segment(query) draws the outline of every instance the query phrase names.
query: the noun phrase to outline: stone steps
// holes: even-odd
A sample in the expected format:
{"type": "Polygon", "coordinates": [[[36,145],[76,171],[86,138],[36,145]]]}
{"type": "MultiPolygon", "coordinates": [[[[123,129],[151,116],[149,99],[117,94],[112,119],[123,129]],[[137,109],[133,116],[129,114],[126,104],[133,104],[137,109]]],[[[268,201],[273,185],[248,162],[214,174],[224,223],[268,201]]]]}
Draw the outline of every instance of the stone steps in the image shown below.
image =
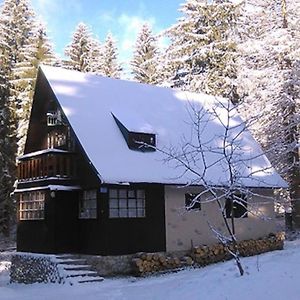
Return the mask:
{"type": "Polygon", "coordinates": [[[71,285],[75,284],[88,283],[93,283],[100,282],[105,279],[99,275],[96,271],[92,269],[91,265],[87,264],[86,260],[79,257],[79,255],[63,254],[65,255],[57,255],[56,257],[57,263],[63,270],[66,281],[70,283],[71,285]]]}

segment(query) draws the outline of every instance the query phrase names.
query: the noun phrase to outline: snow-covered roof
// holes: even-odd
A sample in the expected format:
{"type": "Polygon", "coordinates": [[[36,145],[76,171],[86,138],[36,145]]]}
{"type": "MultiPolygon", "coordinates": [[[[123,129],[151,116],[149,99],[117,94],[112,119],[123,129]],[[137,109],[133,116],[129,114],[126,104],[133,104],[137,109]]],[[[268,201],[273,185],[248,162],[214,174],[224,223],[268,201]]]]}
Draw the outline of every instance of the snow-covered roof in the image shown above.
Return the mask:
{"type": "MultiPolygon", "coordinates": [[[[197,142],[197,136],[192,131],[193,109],[204,112],[204,117],[209,121],[201,124],[201,143],[208,149],[213,150],[205,153],[206,164],[210,165],[205,175],[206,182],[213,185],[227,185],[229,176],[222,154],[212,151],[223,144],[224,128],[220,123],[227,118],[227,111],[218,104],[227,103],[227,99],[220,99],[204,94],[191,93],[116,79],[64,69],[42,66],[42,70],[55,94],[65,114],[91,162],[97,170],[102,181],[106,183],[133,183],[138,182],[176,184],[202,184],[201,180],[191,172],[184,172],[184,168],[178,165],[176,161],[166,161],[167,156],[163,152],[175,147],[179,148],[188,141],[197,142]],[[113,114],[130,131],[150,133],[156,134],[157,151],[142,152],[129,149],[115,120],[113,114]],[[208,111],[217,108],[220,119],[210,119],[208,111]]],[[[282,179],[274,170],[258,145],[247,130],[239,134],[237,128],[244,125],[240,118],[234,113],[230,121],[232,139],[237,132],[236,140],[239,144],[239,150],[235,163],[240,175],[239,184],[251,187],[285,187],[286,183],[282,179]]],[[[204,168],[203,161],[199,155],[197,160],[190,162],[201,174],[204,168]]]]}

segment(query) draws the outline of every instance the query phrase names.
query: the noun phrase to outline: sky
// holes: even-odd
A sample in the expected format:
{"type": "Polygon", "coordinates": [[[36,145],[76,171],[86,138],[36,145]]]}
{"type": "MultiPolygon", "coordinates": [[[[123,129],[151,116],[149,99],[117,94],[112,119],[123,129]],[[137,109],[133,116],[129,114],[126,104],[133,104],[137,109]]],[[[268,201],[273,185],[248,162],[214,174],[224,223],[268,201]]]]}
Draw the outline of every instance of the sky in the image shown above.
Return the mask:
{"type": "MultiPolygon", "coordinates": [[[[176,19],[182,14],[177,10],[185,0],[31,0],[32,7],[37,15],[40,16],[46,25],[47,31],[49,36],[53,42],[55,51],[62,57],[66,45],[70,43],[72,34],[76,26],[79,22],[83,22],[90,26],[93,33],[103,42],[109,30],[114,35],[118,42],[119,57],[121,61],[125,61],[131,58],[132,50],[139,29],[144,22],[148,22],[152,25],[153,31],[156,34],[167,28],[176,22],[176,19]]],[[[159,43],[163,44],[167,42],[163,40],[159,43]]],[[[4,1],[0,0],[0,4],[4,1]]]]}

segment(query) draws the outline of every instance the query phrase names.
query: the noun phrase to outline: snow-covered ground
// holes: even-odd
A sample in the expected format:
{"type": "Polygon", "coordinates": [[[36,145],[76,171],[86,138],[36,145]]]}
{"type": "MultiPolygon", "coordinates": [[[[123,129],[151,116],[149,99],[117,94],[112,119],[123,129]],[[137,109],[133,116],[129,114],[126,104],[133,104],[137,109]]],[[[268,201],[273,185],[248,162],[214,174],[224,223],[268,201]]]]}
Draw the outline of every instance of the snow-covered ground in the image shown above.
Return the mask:
{"type": "Polygon", "coordinates": [[[300,300],[300,240],[286,242],[285,250],[268,253],[258,256],[246,258],[242,260],[246,273],[243,277],[239,276],[237,270],[232,261],[221,263],[198,269],[185,270],[181,272],[145,278],[137,278],[106,279],[102,282],[76,285],[40,284],[29,285],[17,284],[8,284],[8,273],[5,262],[0,262],[0,300],[51,300],[55,299],[74,300],[81,299],[85,300],[120,299],[141,299],[145,300],[150,299],[199,299],[210,300],[219,299],[237,300],[270,299],[274,300],[281,299],[300,300]]]}

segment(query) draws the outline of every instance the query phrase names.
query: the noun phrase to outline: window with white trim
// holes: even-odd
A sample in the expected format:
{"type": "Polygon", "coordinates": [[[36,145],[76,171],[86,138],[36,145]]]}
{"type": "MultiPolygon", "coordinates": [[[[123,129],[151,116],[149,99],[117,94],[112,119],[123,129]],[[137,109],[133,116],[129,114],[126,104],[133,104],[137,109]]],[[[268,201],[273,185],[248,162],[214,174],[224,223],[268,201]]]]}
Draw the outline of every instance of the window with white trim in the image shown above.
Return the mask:
{"type": "Polygon", "coordinates": [[[84,219],[96,219],[97,217],[97,191],[95,190],[85,190],[87,191],[83,191],[83,193],[82,197],[79,202],[79,218],[84,219]]]}
{"type": "Polygon", "coordinates": [[[144,190],[138,189],[139,190],[127,189],[109,189],[109,218],[145,218],[145,194],[144,190]]]}
{"type": "Polygon", "coordinates": [[[40,220],[44,219],[44,210],[45,196],[45,192],[43,191],[32,191],[34,192],[29,192],[20,194],[19,199],[19,216],[20,220],[40,220]]]}

